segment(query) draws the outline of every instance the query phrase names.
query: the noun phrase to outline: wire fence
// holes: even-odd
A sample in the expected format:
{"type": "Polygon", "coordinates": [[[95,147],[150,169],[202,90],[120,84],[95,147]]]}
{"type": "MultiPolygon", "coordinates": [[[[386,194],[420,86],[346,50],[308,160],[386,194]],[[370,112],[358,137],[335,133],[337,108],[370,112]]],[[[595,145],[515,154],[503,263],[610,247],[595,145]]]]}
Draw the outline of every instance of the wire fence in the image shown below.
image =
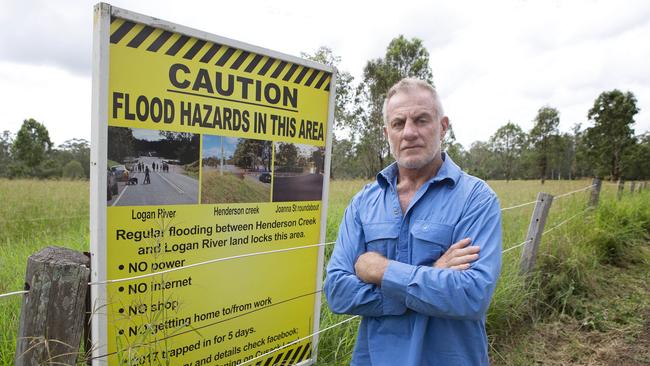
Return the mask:
{"type": "MultiPolygon", "coordinates": [[[[166,270],[139,275],[130,277],[91,282],[88,283],[89,286],[110,284],[141,279],[165,274],[215,263],[256,256],[272,254],[327,246],[335,244],[333,240],[332,242],[320,243],[274,250],[250,253],[221,258],[214,259],[187,265],[182,267],[172,268],[166,270]]],[[[500,209],[503,211],[524,207],[539,202],[537,200],[528,202],[500,209]]],[[[29,292],[24,290],[0,294],[0,298],[25,294],[29,292]]],[[[574,194],[589,189],[595,185],[591,185],[586,187],[557,196],[558,198],[574,194]]],[[[506,249],[501,253],[506,253],[511,250],[515,249],[524,245],[531,240],[530,239],[506,249]]],[[[85,216],[70,216],[78,218],[85,216]]],[[[38,219],[27,219],[30,220],[40,220],[38,219]]],[[[569,221],[572,217],[564,221],[569,221]]],[[[564,224],[563,222],[556,226],[564,224]]],[[[547,232],[555,228],[547,230],[547,232]]]]}
{"type": "MultiPolygon", "coordinates": [[[[335,244],[335,241],[273,250],[257,252],[209,260],[188,265],[183,267],[173,268],[157,272],[149,273],[131,277],[91,282],[88,283],[89,286],[96,285],[102,285],[140,279],[211,264],[226,261],[257,256],[330,246],[335,244]]],[[[275,306],[309,296],[315,295],[321,293],[323,289],[318,290],[281,301],[246,312],[237,315],[227,319],[222,319],[218,321],[176,333],[162,339],[156,339],[146,344],[158,342],[190,332],[209,327],[256,312],[275,306]]],[[[251,364],[256,361],[264,358],[274,353],[314,337],[322,333],[359,318],[358,314],[357,316],[351,316],[345,319],[304,337],[297,339],[282,346],[245,361],[239,365],[251,364]]],[[[593,209],[589,206],[583,210],[562,221],[551,228],[544,231],[542,236],[547,234],[593,209]]],[[[559,195],[553,198],[557,199],[569,196],[592,188],[594,184],[586,187],[559,195]]],[[[521,247],[532,241],[532,239],[528,239],[520,243],[511,246],[501,251],[504,254],[521,247]]],[[[0,294],[0,298],[28,294],[29,290],[23,290],[0,294]]],[[[539,202],[536,200],[500,209],[505,211],[523,207],[539,202]]],[[[91,360],[110,356],[118,352],[113,352],[91,358],[91,360]]],[[[85,216],[70,216],[68,217],[50,218],[57,219],[81,218],[85,216]]],[[[44,220],[49,218],[37,218],[33,219],[27,219],[23,221],[31,221],[44,220]]],[[[6,222],[11,220],[0,221],[1,222],[6,222]]]]}

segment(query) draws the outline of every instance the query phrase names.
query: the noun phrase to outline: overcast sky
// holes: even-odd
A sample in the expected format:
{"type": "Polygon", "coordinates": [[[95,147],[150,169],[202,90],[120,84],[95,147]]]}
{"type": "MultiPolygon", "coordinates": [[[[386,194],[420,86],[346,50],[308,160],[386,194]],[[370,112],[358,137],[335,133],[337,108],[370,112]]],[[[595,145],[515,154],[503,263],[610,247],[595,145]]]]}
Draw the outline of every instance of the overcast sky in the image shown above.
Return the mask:
{"type": "MultiPolygon", "coordinates": [[[[457,138],[466,148],[475,140],[485,140],[508,120],[529,131],[537,110],[546,104],[560,110],[560,129],[567,132],[574,124],[591,125],[586,116],[596,97],[603,91],[617,89],[634,92],[640,109],[634,127],[637,135],[650,130],[650,4],[647,0],[611,1],[521,1],[335,1],[319,2],[297,1],[142,1],[113,1],[113,5],[223,36],[296,56],[302,51],[312,52],[325,44],[343,59],[339,69],[349,71],[359,80],[367,60],[383,56],[390,40],[401,34],[422,39],[430,54],[430,65],[447,114],[453,123],[457,138]]],[[[0,0],[0,130],[18,131],[23,119],[33,118],[45,124],[55,145],[73,137],[90,139],[92,19],[94,1],[0,0]]]]}

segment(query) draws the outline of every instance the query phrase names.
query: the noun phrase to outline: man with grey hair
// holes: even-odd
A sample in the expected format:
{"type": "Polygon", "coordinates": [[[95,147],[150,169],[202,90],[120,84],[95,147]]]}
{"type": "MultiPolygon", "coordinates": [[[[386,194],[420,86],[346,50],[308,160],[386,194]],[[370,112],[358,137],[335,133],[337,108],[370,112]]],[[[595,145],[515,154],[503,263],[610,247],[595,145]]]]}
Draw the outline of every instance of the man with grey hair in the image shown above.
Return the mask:
{"type": "Polygon", "coordinates": [[[384,132],[396,161],[378,174],[376,181],[365,186],[352,200],[345,212],[339,231],[337,242],[328,265],[325,292],[332,312],[363,315],[351,365],[489,365],[485,318],[501,267],[501,218],[498,198],[485,182],[463,172],[441,148],[449,123],[435,89],[425,81],[407,78],[400,81],[388,91],[384,105],[384,132]]]}

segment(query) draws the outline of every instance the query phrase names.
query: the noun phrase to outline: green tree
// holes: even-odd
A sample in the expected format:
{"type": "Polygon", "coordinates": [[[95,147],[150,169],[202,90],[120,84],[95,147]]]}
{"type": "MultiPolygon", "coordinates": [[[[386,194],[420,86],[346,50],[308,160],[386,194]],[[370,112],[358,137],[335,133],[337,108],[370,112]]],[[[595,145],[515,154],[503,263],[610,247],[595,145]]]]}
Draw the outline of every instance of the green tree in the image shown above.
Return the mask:
{"type": "MultiPolygon", "coordinates": [[[[330,178],[338,177],[341,172],[340,168],[346,166],[350,163],[350,156],[346,155],[344,151],[337,147],[337,141],[336,132],[340,132],[351,136],[350,140],[345,139],[353,148],[354,144],[354,135],[353,131],[357,129],[359,124],[353,109],[355,96],[354,79],[352,75],[346,71],[337,69],[336,87],[334,117],[334,129],[330,173],[330,178]]],[[[330,48],[322,46],[312,54],[301,52],[301,57],[337,68],[341,62],[341,58],[333,53],[330,48]]]]}
{"type": "Polygon", "coordinates": [[[108,127],[108,139],[107,137],[108,144],[107,148],[108,154],[108,159],[122,163],[126,157],[131,156],[135,153],[134,146],[136,139],[134,138],[132,129],[119,127],[108,127]]]}
{"type": "Polygon", "coordinates": [[[277,147],[275,164],[277,168],[283,168],[291,170],[297,166],[298,160],[298,151],[295,145],[291,143],[279,143],[278,147],[277,147]]]}
{"type": "MultiPolygon", "coordinates": [[[[352,110],[352,104],[354,100],[354,90],[353,86],[354,78],[349,72],[337,69],[335,104],[334,117],[334,128],[341,129],[351,127],[355,122],[355,116],[352,110]]],[[[312,54],[301,52],[301,57],[317,62],[337,68],[341,61],[341,57],[334,54],[330,47],[321,46],[312,54]]]]}
{"type": "Polygon", "coordinates": [[[624,93],[616,89],[611,91],[603,92],[598,96],[588,114],[588,118],[594,122],[594,126],[586,129],[585,134],[585,143],[593,158],[597,175],[609,175],[612,180],[618,180],[623,173],[622,166],[623,159],[627,150],[634,145],[634,131],[631,126],[635,123],[634,117],[639,111],[636,105],[637,100],[631,92],[624,93]]]}
{"type": "Polygon", "coordinates": [[[62,169],[62,174],[64,178],[73,179],[79,179],[84,177],[85,173],[81,163],[75,160],[70,160],[62,169]]]}
{"type": "Polygon", "coordinates": [[[31,118],[24,121],[16,136],[11,148],[11,154],[15,160],[25,165],[30,170],[34,170],[39,165],[45,162],[48,154],[51,150],[53,145],[51,141],[46,126],[31,118]]]}
{"type": "Polygon", "coordinates": [[[502,168],[506,179],[508,181],[512,179],[515,167],[520,157],[525,144],[525,134],[519,126],[509,121],[506,125],[500,127],[490,139],[490,143],[502,168]]]}
{"type": "Polygon", "coordinates": [[[321,175],[324,171],[325,155],[325,149],[324,147],[320,147],[311,152],[312,153],[311,158],[316,170],[316,173],[320,173],[321,175]]]}
{"type": "Polygon", "coordinates": [[[340,139],[334,136],[333,139],[331,166],[331,179],[353,178],[358,177],[362,174],[358,166],[358,161],[355,144],[351,139],[344,138],[340,139]]]}
{"type": "Polygon", "coordinates": [[[9,168],[12,161],[11,154],[11,149],[13,142],[12,134],[6,129],[0,136],[0,177],[7,177],[9,174],[9,168]]]}
{"type": "Polygon", "coordinates": [[[646,133],[635,138],[637,142],[628,149],[626,151],[622,165],[626,175],[629,179],[640,180],[645,180],[650,179],[650,133],[646,133]]]}
{"type": "Polygon", "coordinates": [[[556,109],[549,106],[544,106],[538,110],[537,115],[534,120],[535,124],[529,135],[530,140],[535,152],[539,176],[543,185],[547,175],[549,164],[553,150],[554,136],[558,136],[559,113],[556,109]]]}
{"type": "Polygon", "coordinates": [[[233,161],[236,166],[247,169],[253,169],[260,165],[267,171],[271,171],[272,150],[271,141],[267,140],[243,139],[239,139],[239,140],[233,155],[233,161]]]}
{"type": "MultiPolygon", "coordinates": [[[[84,139],[73,138],[73,139],[68,140],[58,146],[57,149],[52,150],[52,156],[58,163],[60,165],[64,167],[71,161],[76,161],[81,165],[83,173],[82,177],[89,178],[90,160],[90,145],[88,141],[84,139]]],[[[63,173],[65,177],[65,172],[63,172],[63,173]]]]}
{"type": "Polygon", "coordinates": [[[429,65],[429,53],[423,45],[422,41],[416,38],[409,40],[401,35],[391,41],[387,48],[385,57],[368,61],[364,69],[363,82],[359,85],[355,101],[358,107],[355,113],[360,116],[355,131],[360,137],[360,144],[358,152],[364,155],[362,159],[365,165],[370,168],[366,173],[366,177],[371,177],[390,160],[389,156],[390,150],[387,142],[383,135],[383,116],[382,111],[384,99],[389,88],[401,79],[407,77],[413,77],[425,80],[432,83],[432,72],[429,65]]]}
{"type": "Polygon", "coordinates": [[[480,141],[474,141],[471,145],[467,155],[467,164],[465,168],[468,173],[476,176],[482,179],[487,179],[493,177],[497,162],[494,152],[489,143],[480,141]]]}

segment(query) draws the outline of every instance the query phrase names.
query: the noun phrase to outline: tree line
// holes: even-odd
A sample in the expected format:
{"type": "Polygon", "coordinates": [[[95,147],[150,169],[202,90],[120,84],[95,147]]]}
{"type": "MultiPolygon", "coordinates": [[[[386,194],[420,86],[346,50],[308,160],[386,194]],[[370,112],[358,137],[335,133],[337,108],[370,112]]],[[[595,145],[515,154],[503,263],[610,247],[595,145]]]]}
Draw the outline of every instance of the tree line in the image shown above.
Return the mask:
{"type": "MultiPolygon", "coordinates": [[[[560,110],[548,105],[539,107],[531,131],[525,131],[515,122],[507,121],[486,141],[475,141],[466,149],[456,141],[452,126],[448,132],[444,145],[446,151],[465,171],[484,179],[565,179],[594,176],[613,180],[650,178],[650,133],[636,135],[633,128],[634,117],[639,111],[636,98],[632,92],[614,89],[597,95],[592,108],[585,112],[594,126],[583,129],[577,122],[569,131],[559,131],[560,110]]],[[[361,79],[357,82],[349,72],[340,69],[337,75],[334,126],[338,136],[333,138],[331,172],[332,178],[372,178],[380,170],[393,161],[388,144],[383,135],[383,101],[389,87],[404,77],[416,77],[434,84],[433,73],[429,65],[429,52],[418,38],[408,39],[401,35],[390,42],[383,57],[367,61],[361,79]]],[[[14,136],[7,130],[0,137],[0,177],[28,177],[49,178],[54,177],[87,178],[89,174],[89,143],[82,139],[69,140],[54,149],[45,126],[30,118],[14,136]]],[[[328,47],[321,47],[313,53],[301,53],[303,57],[336,67],[342,62],[328,47]]]]}
{"type": "Polygon", "coordinates": [[[30,118],[23,121],[21,128],[14,134],[6,130],[0,135],[0,178],[53,178],[88,179],[90,172],[90,145],[88,141],[83,139],[70,139],[54,148],[47,129],[42,123],[30,118]]]}
{"type": "MultiPolygon", "coordinates": [[[[559,132],[560,110],[546,104],[538,109],[531,131],[525,131],[515,122],[507,121],[486,141],[474,141],[467,150],[455,139],[452,123],[443,147],[456,163],[469,173],[484,179],[539,179],[543,182],[547,179],[573,179],[581,177],[599,177],[613,180],[624,179],[650,179],[650,134],[634,135],[634,117],[639,111],[634,93],[614,89],[600,94],[586,113],[593,126],[584,129],[577,122],[569,132],[559,132]]],[[[357,83],[349,72],[339,70],[336,89],[335,130],[346,131],[333,139],[331,173],[333,178],[372,178],[380,170],[393,161],[388,144],[383,135],[382,103],[389,88],[404,77],[414,77],[426,80],[434,86],[433,73],[429,65],[429,53],[418,38],[408,39],[400,35],[390,42],[383,57],[367,61],[361,79],[357,83]]],[[[336,67],[342,61],[328,47],[322,47],[312,54],[302,53],[304,57],[336,67]]]]}

